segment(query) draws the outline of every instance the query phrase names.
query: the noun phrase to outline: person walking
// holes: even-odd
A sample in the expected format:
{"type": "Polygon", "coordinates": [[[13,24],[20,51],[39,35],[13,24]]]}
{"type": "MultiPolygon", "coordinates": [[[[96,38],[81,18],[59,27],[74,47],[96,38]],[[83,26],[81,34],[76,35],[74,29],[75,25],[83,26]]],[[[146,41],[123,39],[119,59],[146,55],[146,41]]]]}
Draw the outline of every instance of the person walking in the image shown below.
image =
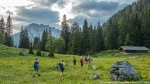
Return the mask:
{"type": "Polygon", "coordinates": [[[76,67],[76,60],[75,56],[73,60],[74,68],[75,70],[76,67]]]}
{"type": "Polygon", "coordinates": [[[59,67],[61,71],[60,77],[62,77],[64,74],[64,68],[65,64],[63,59],[59,64],[59,67]]]}
{"type": "Polygon", "coordinates": [[[86,65],[88,62],[88,56],[85,56],[85,60],[84,58],[86,65]]]}
{"type": "Polygon", "coordinates": [[[80,62],[82,69],[83,67],[83,57],[81,55],[80,62]]]}
{"type": "Polygon", "coordinates": [[[39,74],[37,75],[40,76],[40,75],[38,71],[39,71],[39,62],[37,57],[34,62],[34,68],[33,77],[35,77],[35,73],[39,74]]]}

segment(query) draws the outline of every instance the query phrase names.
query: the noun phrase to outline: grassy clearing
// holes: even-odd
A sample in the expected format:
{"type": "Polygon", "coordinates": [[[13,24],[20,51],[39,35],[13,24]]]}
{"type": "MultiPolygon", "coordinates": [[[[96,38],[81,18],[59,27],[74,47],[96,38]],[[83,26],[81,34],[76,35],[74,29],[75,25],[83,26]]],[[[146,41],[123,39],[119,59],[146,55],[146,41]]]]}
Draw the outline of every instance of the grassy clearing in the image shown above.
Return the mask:
{"type": "MultiPolygon", "coordinates": [[[[87,64],[84,64],[84,68],[82,70],[79,62],[80,56],[75,55],[65,55],[57,54],[56,53],[55,58],[50,58],[46,56],[42,57],[38,57],[40,64],[40,70],[41,77],[38,77],[36,74],[36,77],[32,77],[33,67],[33,63],[35,59],[38,56],[33,55],[23,56],[19,56],[18,54],[20,50],[16,48],[10,48],[0,44],[0,84],[6,83],[7,84],[96,84],[109,82],[113,82],[115,81],[111,81],[109,75],[110,75],[109,71],[111,67],[111,65],[117,61],[120,61],[125,60],[130,62],[134,67],[138,73],[142,76],[142,81],[141,79],[138,83],[148,82],[149,84],[150,78],[150,56],[150,52],[146,53],[142,53],[126,55],[121,54],[116,52],[116,56],[114,57],[110,55],[112,53],[110,52],[103,53],[99,55],[97,56],[99,57],[94,57],[92,63],[93,66],[97,66],[97,68],[98,69],[94,70],[91,68],[89,68],[87,64]],[[63,60],[64,58],[64,62],[69,66],[65,66],[64,77],[59,78],[60,74],[60,70],[55,67],[56,62],[60,62],[62,58],[63,60]],[[93,73],[100,73],[102,74],[101,79],[93,80],[90,79],[90,75],[93,73]],[[73,64],[72,61],[74,56],[77,58],[77,64],[76,69],[73,68],[73,64]],[[131,59],[127,58],[132,56],[139,56],[139,58],[133,59],[131,59]]],[[[129,82],[132,83],[136,83],[134,82],[129,82]]]]}

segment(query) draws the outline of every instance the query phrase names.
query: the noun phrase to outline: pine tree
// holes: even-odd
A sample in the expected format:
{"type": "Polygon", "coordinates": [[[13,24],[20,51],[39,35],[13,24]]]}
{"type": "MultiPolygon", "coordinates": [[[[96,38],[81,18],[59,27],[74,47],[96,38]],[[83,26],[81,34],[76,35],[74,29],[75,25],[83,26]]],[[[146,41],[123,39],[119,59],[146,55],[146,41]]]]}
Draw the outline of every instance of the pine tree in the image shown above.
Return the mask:
{"type": "Polygon", "coordinates": [[[3,44],[5,39],[4,38],[4,33],[3,35],[2,31],[0,31],[0,43],[3,44]]]}
{"type": "Polygon", "coordinates": [[[128,33],[130,37],[130,41],[132,41],[132,44],[129,45],[140,46],[141,46],[141,40],[142,42],[141,37],[142,37],[141,32],[141,24],[137,13],[133,13],[130,17],[130,21],[129,19],[128,23],[129,21],[128,25],[129,23],[128,33]]]}
{"type": "Polygon", "coordinates": [[[6,27],[5,38],[5,43],[4,44],[11,47],[14,45],[14,41],[12,36],[13,32],[12,27],[12,20],[10,16],[10,14],[7,19],[6,27]]]}
{"type": "Polygon", "coordinates": [[[66,15],[63,15],[63,21],[61,22],[61,26],[62,30],[61,31],[61,35],[59,36],[63,37],[63,38],[65,41],[65,47],[61,49],[60,53],[67,53],[68,49],[69,35],[70,34],[69,31],[69,27],[68,22],[66,18],[66,15]]]}
{"type": "Polygon", "coordinates": [[[90,49],[91,51],[90,46],[90,37],[89,32],[88,23],[86,19],[85,18],[83,26],[82,39],[82,50],[81,48],[82,54],[89,54],[90,49]]]}
{"type": "Polygon", "coordinates": [[[24,48],[28,49],[29,47],[29,39],[27,29],[24,29],[22,25],[20,35],[19,45],[19,48],[24,48]]]}
{"type": "Polygon", "coordinates": [[[37,45],[40,40],[40,38],[39,37],[35,37],[34,39],[33,46],[34,49],[38,49],[37,46],[37,45]]]}
{"type": "Polygon", "coordinates": [[[48,34],[48,33],[47,29],[43,31],[41,44],[41,49],[42,51],[46,51],[45,47],[46,45],[48,34]]]}
{"type": "Polygon", "coordinates": [[[130,36],[128,32],[125,39],[125,44],[123,45],[128,46],[132,46],[133,43],[132,42],[130,38],[130,36]]]}
{"type": "Polygon", "coordinates": [[[94,36],[94,32],[92,22],[89,27],[89,38],[90,40],[89,45],[90,43],[89,50],[90,48],[89,52],[91,52],[89,54],[95,53],[94,52],[93,48],[94,44],[94,39],[95,41],[94,36]]]}
{"type": "Polygon", "coordinates": [[[96,49],[95,47],[95,52],[99,52],[103,50],[104,50],[104,39],[102,33],[102,27],[100,26],[100,22],[98,22],[96,33],[95,38],[95,44],[94,42],[96,49]]]}
{"type": "Polygon", "coordinates": [[[149,8],[145,8],[142,13],[141,16],[141,26],[142,38],[142,42],[143,40],[142,44],[143,46],[150,47],[150,9],[149,8]]]}
{"type": "Polygon", "coordinates": [[[32,41],[30,43],[29,50],[29,54],[34,54],[33,50],[32,41]]]}
{"type": "Polygon", "coordinates": [[[79,23],[75,22],[74,23],[73,25],[72,23],[71,32],[69,38],[69,44],[68,42],[69,51],[67,51],[71,54],[75,54],[80,55],[81,53],[81,28],[79,27],[79,23]]]}
{"type": "Polygon", "coordinates": [[[3,17],[2,17],[0,21],[0,43],[4,43],[5,41],[5,35],[4,37],[5,33],[4,35],[5,31],[5,26],[4,28],[5,25],[3,17]]]}
{"type": "Polygon", "coordinates": [[[0,21],[0,30],[2,33],[3,35],[5,32],[5,26],[4,28],[5,24],[3,17],[2,17],[0,21]]]}
{"type": "Polygon", "coordinates": [[[120,17],[118,24],[119,22],[119,29],[118,27],[119,31],[118,33],[119,35],[117,41],[118,46],[123,46],[124,45],[125,39],[124,39],[126,36],[128,32],[128,24],[129,20],[127,19],[130,18],[126,15],[123,15],[121,19],[120,17]]]}
{"type": "Polygon", "coordinates": [[[115,21],[114,24],[111,19],[110,17],[109,22],[107,26],[107,32],[105,40],[105,43],[106,49],[116,49],[117,47],[117,29],[115,21]]]}

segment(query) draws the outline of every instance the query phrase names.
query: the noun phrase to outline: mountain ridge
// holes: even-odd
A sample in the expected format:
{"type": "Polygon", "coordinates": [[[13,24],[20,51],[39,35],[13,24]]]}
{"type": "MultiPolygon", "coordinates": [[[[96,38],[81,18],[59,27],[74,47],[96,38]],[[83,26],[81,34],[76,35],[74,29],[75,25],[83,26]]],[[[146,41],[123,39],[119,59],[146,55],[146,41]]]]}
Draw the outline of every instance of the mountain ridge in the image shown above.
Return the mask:
{"type": "MultiPolygon", "coordinates": [[[[43,31],[47,29],[51,29],[52,36],[57,37],[61,36],[60,35],[60,30],[55,28],[56,27],[51,27],[48,25],[40,24],[32,23],[27,26],[23,28],[27,29],[30,42],[32,40],[33,41],[35,37],[40,37],[40,39],[41,39],[43,31]]],[[[19,45],[20,36],[20,32],[13,35],[14,42],[14,45],[17,46],[19,45]]]]}

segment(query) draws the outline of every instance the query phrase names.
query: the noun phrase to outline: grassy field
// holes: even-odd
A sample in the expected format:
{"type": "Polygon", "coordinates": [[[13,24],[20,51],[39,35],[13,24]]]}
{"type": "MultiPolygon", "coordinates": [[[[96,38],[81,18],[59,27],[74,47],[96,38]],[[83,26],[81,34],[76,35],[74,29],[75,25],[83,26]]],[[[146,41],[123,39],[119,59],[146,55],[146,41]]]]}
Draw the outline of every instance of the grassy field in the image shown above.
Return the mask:
{"type": "Polygon", "coordinates": [[[93,60],[91,66],[95,66],[98,68],[95,70],[93,69],[86,64],[84,64],[84,68],[82,69],[79,62],[80,56],[75,55],[67,55],[55,54],[55,58],[51,58],[47,56],[39,57],[35,55],[20,56],[17,54],[21,51],[19,49],[15,48],[10,48],[0,44],[0,84],[96,84],[114,83],[127,83],[127,81],[125,82],[111,81],[109,75],[110,77],[110,75],[109,71],[113,63],[117,62],[118,61],[124,61],[124,60],[128,61],[133,65],[136,70],[142,77],[142,78],[140,81],[136,82],[137,81],[128,82],[128,84],[133,83],[148,83],[146,84],[150,83],[150,52],[146,53],[141,53],[135,54],[125,55],[118,53],[117,52],[115,57],[110,56],[111,52],[106,52],[101,53],[98,57],[93,57],[93,60]],[[33,63],[36,57],[37,57],[40,63],[39,71],[41,75],[39,78],[37,75],[34,77],[32,77],[33,69],[33,63]],[[60,77],[60,70],[55,67],[57,62],[60,62],[61,60],[62,58],[67,65],[66,67],[65,65],[64,77],[60,77]],[[101,73],[101,78],[96,80],[94,80],[90,79],[90,75],[94,73],[101,73]],[[76,69],[73,68],[73,64],[72,61],[74,56],[77,58],[77,64],[76,69]],[[134,59],[130,59],[128,58],[132,56],[139,56],[138,58],[134,59]]]}

